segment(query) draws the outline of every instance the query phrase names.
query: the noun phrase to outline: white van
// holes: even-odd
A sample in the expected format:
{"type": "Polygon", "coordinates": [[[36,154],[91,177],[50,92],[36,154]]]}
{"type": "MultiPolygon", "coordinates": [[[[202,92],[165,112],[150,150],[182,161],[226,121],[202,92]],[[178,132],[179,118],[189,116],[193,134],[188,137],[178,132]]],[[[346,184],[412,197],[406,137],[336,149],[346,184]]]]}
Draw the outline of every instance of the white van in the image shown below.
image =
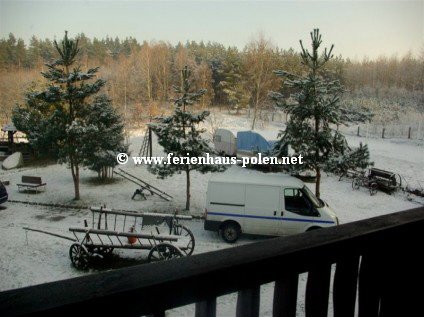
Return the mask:
{"type": "Polygon", "coordinates": [[[294,234],[320,228],[338,225],[338,219],[336,215],[326,203],[315,196],[301,180],[290,176],[270,174],[262,174],[230,173],[217,173],[210,178],[207,191],[205,230],[220,231],[224,240],[230,243],[236,242],[241,233],[263,235],[277,236],[294,234]]]}

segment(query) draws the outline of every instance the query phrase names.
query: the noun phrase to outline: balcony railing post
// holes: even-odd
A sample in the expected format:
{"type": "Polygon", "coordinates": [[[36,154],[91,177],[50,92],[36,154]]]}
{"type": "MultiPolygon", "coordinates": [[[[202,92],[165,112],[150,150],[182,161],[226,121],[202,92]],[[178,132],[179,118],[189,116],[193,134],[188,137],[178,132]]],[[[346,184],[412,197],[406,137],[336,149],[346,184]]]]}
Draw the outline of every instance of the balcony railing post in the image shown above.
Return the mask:
{"type": "Polygon", "coordinates": [[[355,309],[357,289],[359,266],[359,255],[346,257],[337,262],[333,287],[333,294],[334,316],[337,317],[354,317],[355,313],[355,309]]]}
{"type": "Polygon", "coordinates": [[[273,304],[273,317],[277,317],[281,316],[288,317],[296,317],[297,300],[298,286],[299,275],[293,271],[291,274],[287,274],[281,279],[276,281],[275,284],[273,304]]]}
{"type": "Polygon", "coordinates": [[[147,316],[149,317],[165,317],[166,315],[165,316],[165,311],[158,311],[160,312],[156,312],[150,315],[147,316]]]}
{"type": "Polygon", "coordinates": [[[260,295],[260,286],[252,288],[239,291],[238,294],[236,312],[236,317],[259,317],[260,295]]]}
{"type": "Polygon", "coordinates": [[[379,313],[379,317],[410,316],[424,316],[423,294],[424,276],[424,260],[422,254],[423,244],[422,229],[416,228],[416,230],[409,230],[400,234],[399,236],[395,236],[386,243],[384,251],[384,256],[379,256],[379,268],[381,291],[381,295],[379,313]]]}
{"type": "Polygon", "coordinates": [[[195,306],[195,317],[216,317],[216,298],[211,298],[213,299],[204,300],[206,301],[197,302],[195,306]]]}
{"type": "Polygon", "coordinates": [[[306,317],[327,317],[328,313],[328,305],[330,285],[331,273],[331,264],[323,264],[315,267],[310,270],[308,274],[308,278],[306,287],[305,304],[305,313],[306,317]]]}

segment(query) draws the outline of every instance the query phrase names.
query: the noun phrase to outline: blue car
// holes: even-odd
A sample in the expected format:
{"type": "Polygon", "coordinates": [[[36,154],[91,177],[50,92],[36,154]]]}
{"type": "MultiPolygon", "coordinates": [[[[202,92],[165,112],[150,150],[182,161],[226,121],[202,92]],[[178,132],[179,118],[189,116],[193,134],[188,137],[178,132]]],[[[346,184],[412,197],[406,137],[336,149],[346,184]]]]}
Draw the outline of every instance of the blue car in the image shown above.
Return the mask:
{"type": "Polygon", "coordinates": [[[8,199],[8,194],[6,189],[4,185],[0,181],[0,204],[6,202],[8,199]]]}

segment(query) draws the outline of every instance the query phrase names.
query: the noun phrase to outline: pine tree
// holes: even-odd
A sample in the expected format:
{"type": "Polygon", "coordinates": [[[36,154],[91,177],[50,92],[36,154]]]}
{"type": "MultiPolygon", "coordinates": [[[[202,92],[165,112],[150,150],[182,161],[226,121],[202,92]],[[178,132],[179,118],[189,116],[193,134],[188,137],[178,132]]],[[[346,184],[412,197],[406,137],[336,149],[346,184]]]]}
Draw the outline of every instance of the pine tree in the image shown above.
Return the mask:
{"type": "Polygon", "coordinates": [[[243,66],[242,61],[238,52],[235,48],[229,48],[225,59],[223,62],[223,66],[220,72],[222,79],[219,84],[222,90],[225,94],[227,98],[230,108],[236,110],[237,114],[238,114],[240,110],[249,106],[250,95],[246,88],[246,84],[244,79],[245,73],[243,66]]]}
{"type": "Polygon", "coordinates": [[[304,48],[300,40],[302,62],[308,69],[307,76],[299,77],[284,71],[275,71],[275,75],[285,78],[284,84],[294,91],[289,98],[278,92],[271,92],[270,97],[275,100],[277,105],[289,114],[290,118],[285,131],[281,131],[279,135],[280,139],[275,148],[278,155],[284,144],[289,144],[297,154],[302,154],[305,162],[303,166],[298,165],[294,168],[301,169],[308,168],[316,171],[316,196],[320,198],[320,187],[321,171],[341,171],[347,168],[363,167],[368,164],[369,153],[366,145],[357,150],[350,149],[343,135],[331,127],[353,123],[365,122],[370,119],[369,113],[350,110],[342,106],[340,102],[340,96],[343,92],[343,88],[339,81],[332,78],[329,73],[325,71],[325,64],[333,57],[331,53],[334,46],[320,54],[318,50],[322,42],[318,28],[311,32],[312,46],[312,52],[304,48]],[[287,100],[294,100],[294,103],[288,103],[287,100]]]}
{"type": "MultiPolygon", "coordinates": [[[[152,130],[158,135],[158,142],[163,148],[166,154],[172,153],[174,157],[187,157],[192,158],[205,157],[207,153],[214,153],[206,141],[200,135],[205,132],[205,129],[199,129],[198,125],[203,122],[210,114],[207,110],[197,114],[193,114],[185,109],[187,106],[192,105],[197,101],[205,94],[206,90],[200,90],[196,92],[190,92],[191,83],[190,78],[191,73],[187,66],[181,71],[183,82],[183,87],[174,86],[175,92],[182,95],[175,100],[175,109],[172,116],[157,119],[158,123],[152,126],[152,130]]],[[[223,165],[207,164],[174,164],[172,161],[165,164],[155,165],[150,166],[149,170],[160,178],[163,178],[184,172],[186,175],[186,210],[190,210],[190,172],[194,170],[203,174],[210,172],[222,172],[227,168],[223,165]]]]}
{"type": "Polygon", "coordinates": [[[104,95],[95,96],[94,102],[87,107],[84,114],[85,120],[85,127],[83,136],[84,142],[81,151],[83,155],[83,165],[98,173],[99,178],[104,180],[113,176],[113,168],[118,164],[115,156],[119,153],[126,153],[128,150],[128,146],[124,144],[124,124],[122,118],[113,107],[110,99],[104,95]]]}
{"type": "Polygon", "coordinates": [[[104,80],[98,79],[93,82],[87,82],[96,76],[98,68],[92,68],[83,73],[79,66],[72,68],[79,52],[78,41],[69,39],[66,31],[64,38],[60,45],[55,40],[54,45],[61,58],[52,64],[46,64],[48,70],[42,74],[50,83],[43,91],[30,91],[26,97],[27,101],[26,105],[14,109],[13,122],[18,129],[26,133],[34,148],[40,152],[49,152],[62,163],[67,163],[71,170],[74,186],[76,200],[80,199],[79,182],[79,174],[80,168],[84,161],[84,154],[83,149],[86,142],[86,132],[95,127],[87,126],[86,120],[87,110],[90,101],[89,97],[95,96],[105,84],[104,80]]]}

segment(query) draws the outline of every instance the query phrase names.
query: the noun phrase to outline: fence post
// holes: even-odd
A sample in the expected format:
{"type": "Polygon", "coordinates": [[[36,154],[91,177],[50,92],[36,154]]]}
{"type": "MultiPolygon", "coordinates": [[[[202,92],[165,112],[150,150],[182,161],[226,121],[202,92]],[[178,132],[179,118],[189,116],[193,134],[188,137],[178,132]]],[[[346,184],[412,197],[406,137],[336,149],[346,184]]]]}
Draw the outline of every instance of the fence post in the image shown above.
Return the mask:
{"type": "Polygon", "coordinates": [[[382,133],[382,137],[384,140],[385,136],[385,128],[383,128],[382,133]]]}
{"type": "Polygon", "coordinates": [[[409,127],[408,134],[408,139],[412,138],[411,137],[411,127],[409,127]]]}

